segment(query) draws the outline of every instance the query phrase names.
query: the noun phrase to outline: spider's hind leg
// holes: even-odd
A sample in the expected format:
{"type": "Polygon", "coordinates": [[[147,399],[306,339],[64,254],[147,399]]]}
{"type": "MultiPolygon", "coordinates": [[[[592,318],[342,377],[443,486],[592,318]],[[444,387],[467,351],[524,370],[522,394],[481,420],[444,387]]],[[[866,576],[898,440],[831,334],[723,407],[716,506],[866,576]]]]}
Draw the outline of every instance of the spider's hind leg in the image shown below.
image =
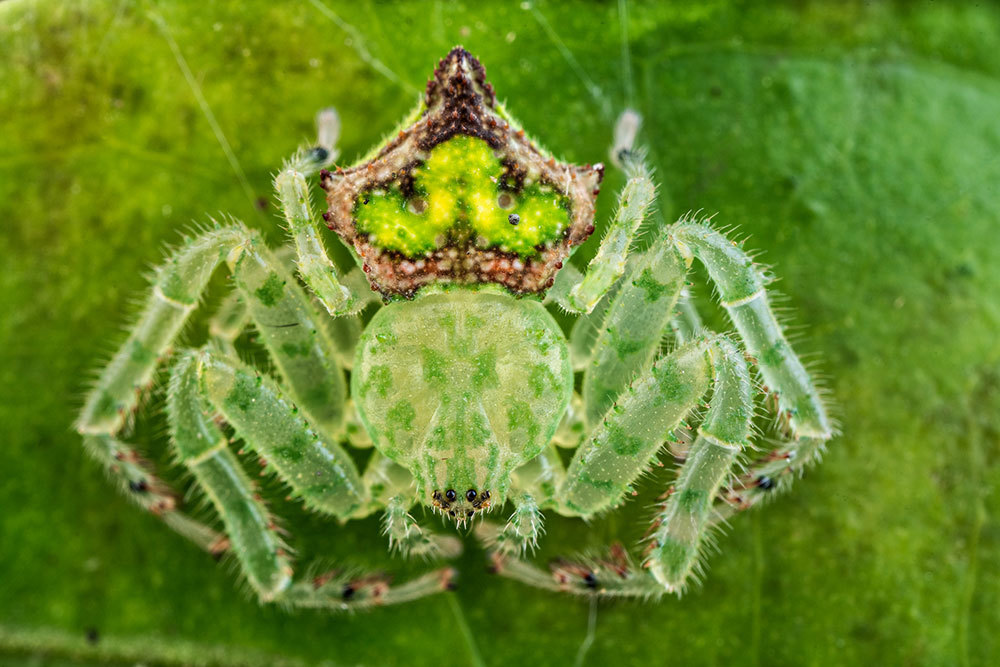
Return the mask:
{"type": "MultiPolygon", "coordinates": [[[[359,298],[358,293],[342,283],[337,268],[328,255],[316,228],[306,177],[333,162],[337,155],[335,145],[340,129],[339,120],[335,111],[328,109],[320,112],[317,117],[319,143],[316,147],[302,148],[289,159],[274,180],[274,185],[296,252],[298,273],[333,318],[356,312],[369,303],[367,299],[359,298]]],[[[325,178],[329,172],[323,172],[325,178]]]]}
{"type": "Polygon", "coordinates": [[[655,199],[656,189],[646,164],[643,152],[632,147],[638,127],[638,114],[623,114],[616,129],[616,144],[612,149],[613,158],[620,161],[628,179],[619,196],[617,210],[595,256],[589,264],[584,275],[568,263],[556,276],[556,280],[547,297],[568,311],[583,314],[590,313],[626,271],[627,259],[644,220],[655,199]],[[634,129],[623,133],[621,128],[635,122],[634,129]]]}

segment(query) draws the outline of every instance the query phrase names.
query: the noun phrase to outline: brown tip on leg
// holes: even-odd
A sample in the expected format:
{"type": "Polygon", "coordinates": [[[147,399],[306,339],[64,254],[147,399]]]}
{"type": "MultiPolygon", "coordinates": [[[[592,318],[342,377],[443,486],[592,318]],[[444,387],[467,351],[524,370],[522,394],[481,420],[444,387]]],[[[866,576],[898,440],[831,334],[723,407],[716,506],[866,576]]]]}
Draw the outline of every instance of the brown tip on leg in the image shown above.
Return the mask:
{"type": "Polygon", "coordinates": [[[231,543],[228,537],[222,536],[209,546],[209,552],[214,560],[219,561],[231,547],[231,543]]]}
{"type": "Polygon", "coordinates": [[[441,570],[440,577],[441,586],[442,590],[453,591],[457,589],[457,581],[458,573],[457,569],[449,567],[441,570]]]}

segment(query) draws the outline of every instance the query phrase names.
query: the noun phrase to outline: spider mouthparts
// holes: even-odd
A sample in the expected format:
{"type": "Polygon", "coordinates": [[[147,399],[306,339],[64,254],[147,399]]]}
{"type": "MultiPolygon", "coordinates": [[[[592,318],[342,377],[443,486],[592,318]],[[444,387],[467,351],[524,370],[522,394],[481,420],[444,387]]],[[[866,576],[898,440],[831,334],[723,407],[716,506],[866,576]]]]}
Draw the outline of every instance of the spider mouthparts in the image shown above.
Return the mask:
{"type": "Polygon", "coordinates": [[[431,497],[433,507],[443,514],[448,516],[457,522],[462,523],[473,518],[477,514],[487,510],[491,505],[491,495],[489,490],[477,491],[471,488],[461,494],[451,488],[445,491],[436,490],[432,492],[431,497]]]}

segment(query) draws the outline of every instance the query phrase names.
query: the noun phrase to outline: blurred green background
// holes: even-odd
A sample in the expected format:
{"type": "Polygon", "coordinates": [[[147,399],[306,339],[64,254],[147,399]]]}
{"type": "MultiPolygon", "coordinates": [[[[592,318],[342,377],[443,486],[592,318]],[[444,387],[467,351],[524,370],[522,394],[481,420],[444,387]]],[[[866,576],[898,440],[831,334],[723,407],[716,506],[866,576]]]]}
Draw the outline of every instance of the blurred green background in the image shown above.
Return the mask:
{"type": "MultiPolygon", "coordinates": [[[[987,3],[784,2],[612,3],[295,2],[30,2],[0,2],[0,661],[6,664],[489,664],[571,665],[587,636],[589,605],[490,576],[470,538],[458,592],[352,617],[261,608],[237,583],[233,574],[116,495],[70,429],[91,372],[113,349],[144,285],[143,273],[191,223],[227,211],[281,242],[268,179],[283,157],[311,135],[313,112],[333,103],[343,116],[343,158],[350,160],[378,141],[410,107],[438,58],[459,42],[481,58],[502,100],[553,151],[579,163],[604,160],[614,116],[628,103],[645,115],[644,139],[662,186],[656,225],[699,208],[738,228],[775,268],[803,352],[827,379],[844,432],[790,495],[734,521],[710,559],[707,581],[680,600],[600,603],[586,664],[904,665],[989,665],[1000,655],[1000,460],[1000,9],[987,3]]],[[[338,527],[278,501],[302,560],[318,557],[412,573],[424,568],[389,558],[376,519],[338,527]]],[[[590,525],[552,517],[537,560],[642,535],[662,477],[645,481],[643,500],[590,525]]],[[[155,410],[133,437],[166,467],[162,416],[155,410]]],[[[602,198],[602,223],[621,179],[613,174],[602,198]]],[[[186,338],[197,344],[204,328],[197,323],[186,338]]]]}

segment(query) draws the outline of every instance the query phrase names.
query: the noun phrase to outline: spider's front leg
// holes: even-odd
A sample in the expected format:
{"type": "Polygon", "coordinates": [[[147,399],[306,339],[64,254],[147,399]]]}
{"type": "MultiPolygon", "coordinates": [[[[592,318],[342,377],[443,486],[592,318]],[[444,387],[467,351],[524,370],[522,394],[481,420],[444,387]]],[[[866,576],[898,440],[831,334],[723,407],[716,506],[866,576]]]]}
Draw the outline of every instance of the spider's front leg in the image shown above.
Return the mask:
{"type": "Polygon", "coordinates": [[[656,520],[643,563],[646,572],[632,568],[623,549],[608,561],[589,559],[555,564],[552,577],[520,559],[501,553],[493,560],[501,573],[533,585],[582,594],[645,596],[681,591],[697,563],[717,493],[728,478],[737,456],[747,446],[753,414],[752,385],[743,356],[729,340],[716,335],[701,337],[661,359],[627,387],[584,445],[578,450],[554,498],[560,513],[589,518],[616,506],[631,494],[634,481],[654,462],[664,440],[700,405],[703,396],[711,392],[708,412],[689,451],[687,459],[656,520]]]}
{"type": "Polygon", "coordinates": [[[294,582],[291,557],[274,518],[228,446],[228,439],[211,418],[216,413],[222,414],[243,441],[271,465],[308,507],[344,520],[368,501],[368,492],[350,458],[337,443],[311,425],[275,383],[240,362],[206,349],[183,354],[173,367],[168,395],[168,412],[172,442],[182,463],[190,470],[222,518],[233,552],[250,584],[263,602],[344,610],[402,602],[449,588],[454,572],[447,568],[394,587],[385,576],[360,573],[330,572],[305,581],[294,582]]]}

